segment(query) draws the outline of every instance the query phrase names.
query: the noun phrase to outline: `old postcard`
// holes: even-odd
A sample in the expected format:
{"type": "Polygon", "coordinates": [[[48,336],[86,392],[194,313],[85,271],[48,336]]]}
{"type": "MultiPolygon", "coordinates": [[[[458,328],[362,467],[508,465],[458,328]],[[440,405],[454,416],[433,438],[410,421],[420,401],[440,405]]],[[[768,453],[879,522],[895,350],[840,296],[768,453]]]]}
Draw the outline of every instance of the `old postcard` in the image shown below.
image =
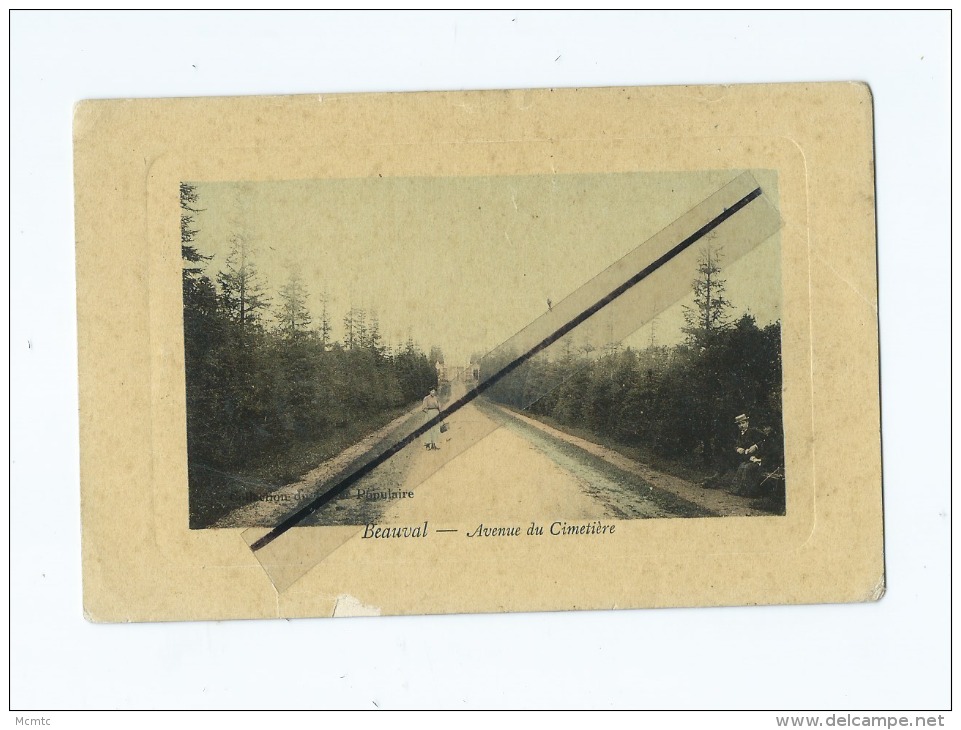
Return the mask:
{"type": "Polygon", "coordinates": [[[76,197],[85,614],[95,622],[872,601],[884,591],[880,458],[871,92],[857,83],[82,102],[75,116],[76,197]]]}

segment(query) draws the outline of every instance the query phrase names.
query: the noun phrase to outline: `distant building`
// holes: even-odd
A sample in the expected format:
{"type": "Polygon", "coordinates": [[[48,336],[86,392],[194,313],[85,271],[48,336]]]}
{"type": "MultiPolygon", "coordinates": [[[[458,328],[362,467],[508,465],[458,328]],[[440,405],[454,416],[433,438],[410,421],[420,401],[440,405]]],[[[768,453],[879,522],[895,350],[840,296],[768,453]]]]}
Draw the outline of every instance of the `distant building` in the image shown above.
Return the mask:
{"type": "Polygon", "coordinates": [[[437,373],[438,383],[460,381],[465,380],[472,376],[476,379],[474,372],[478,369],[474,366],[447,365],[438,361],[435,365],[437,373]]]}

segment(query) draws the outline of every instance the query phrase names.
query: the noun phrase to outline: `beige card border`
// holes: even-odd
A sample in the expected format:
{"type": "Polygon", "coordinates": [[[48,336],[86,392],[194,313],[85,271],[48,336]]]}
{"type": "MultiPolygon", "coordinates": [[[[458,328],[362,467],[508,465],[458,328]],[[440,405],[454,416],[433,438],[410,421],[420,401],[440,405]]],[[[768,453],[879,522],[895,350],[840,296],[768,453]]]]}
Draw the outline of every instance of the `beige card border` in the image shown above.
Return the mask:
{"type": "Polygon", "coordinates": [[[883,590],[870,95],[860,84],[497,92],[112,102],[85,102],[75,120],[85,608],[93,621],[329,615],[345,594],[384,613],[405,613],[868,600],[883,590]],[[279,596],[236,530],[187,531],[179,240],[170,235],[178,223],[176,183],[185,179],[280,179],[390,175],[426,176],[720,169],[777,169],[782,228],[784,403],[788,485],[787,517],[622,521],[618,539],[590,546],[527,543],[509,550],[493,545],[414,547],[349,543],[279,596]],[[398,569],[409,573],[402,585],[392,578],[398,569]]]}

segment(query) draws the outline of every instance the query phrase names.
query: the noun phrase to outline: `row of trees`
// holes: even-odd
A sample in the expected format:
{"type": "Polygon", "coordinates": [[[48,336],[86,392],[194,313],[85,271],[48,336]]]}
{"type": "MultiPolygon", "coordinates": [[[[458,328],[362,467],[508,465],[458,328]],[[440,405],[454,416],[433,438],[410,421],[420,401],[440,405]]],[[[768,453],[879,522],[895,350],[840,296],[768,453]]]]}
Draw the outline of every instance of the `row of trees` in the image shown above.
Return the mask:
{"type": "Polygon", "coordinates": [[[189,464],[236,470],[288,450],[295,445],[323,439],[346,424],[373,420],[422,397],[437,378],[433,363],[411,340],[392,348],[383,340],[377,315],[353,307],[344,318],[345,342],[333,341],[331,320],[325,299],[316,323],[308,308],[308,287],[295,272],[273,297],[267,292],[251,256],[249,242],[240,234],[233,238],[230,253],[217,273],[209,273],[211,258],[200,253],[195,244],[199,194],[194,186],[184,183],[180,186],[188,452],[189,464]]]}
{"type": "MultiPolygon", "coordinates": [[[[722,469],[732,464],[736,431],[733,418],[744,411],[750,414],[754,426],[768,429],[767,454],[772,464],[783,459],[783,442],[781,434],[781,367],[780,324],[776,322],[760,329],[751,315],[732,316],[733,305],[727,300],[719,263],[720,252],[709,248],[702,253],[693,287],[694,305],[685,309],[684,342],[671,347],[621,348],[613,344],[599,351],[587,345],[577,348],[567,343],[554,358],[542,353],[487,391],[493,400],[551,418],[560,423],[586,430],[651,454],[710,470],[722,469]]],[[[512,358],[506,356],[497,362],[482,361],[482,378],[490,376],[512,358]]]]}

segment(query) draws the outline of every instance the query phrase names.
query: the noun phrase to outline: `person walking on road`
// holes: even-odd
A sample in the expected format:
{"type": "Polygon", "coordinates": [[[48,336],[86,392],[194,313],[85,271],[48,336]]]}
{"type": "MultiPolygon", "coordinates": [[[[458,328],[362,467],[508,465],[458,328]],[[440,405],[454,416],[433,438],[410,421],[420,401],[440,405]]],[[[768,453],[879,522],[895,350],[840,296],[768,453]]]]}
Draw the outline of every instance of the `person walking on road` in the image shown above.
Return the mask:
{"type": "MultiPolygon", "coordinates": [[[[440,406],[436,394],[436,388],[431,388],[430,392],[423,400],[422,409],[426,416],[425,423],[436,417],[440,411],[440,406]]],[[[435,423],[425,434],[425,448],[428,450],[438,450],[437,442],[440,436],[439,425],[435,423]]]]}

